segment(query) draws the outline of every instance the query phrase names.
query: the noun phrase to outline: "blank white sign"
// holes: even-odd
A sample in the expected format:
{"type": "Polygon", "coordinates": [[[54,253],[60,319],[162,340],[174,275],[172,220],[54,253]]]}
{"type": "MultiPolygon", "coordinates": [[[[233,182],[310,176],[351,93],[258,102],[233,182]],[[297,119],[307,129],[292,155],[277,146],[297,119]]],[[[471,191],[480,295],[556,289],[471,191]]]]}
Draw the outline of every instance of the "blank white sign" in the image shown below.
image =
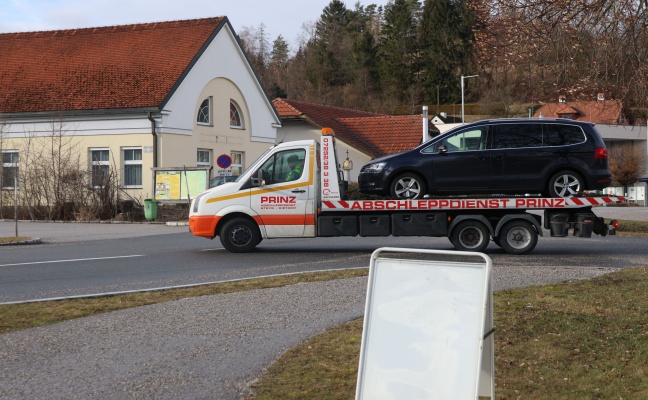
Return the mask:
{"type": "MultiPolygon", "coordinates": [[[[365,316],[356,398],[370,400],[435,399],[468,399],[477,397],[480,370],[485,322],[487,305],[490,294],[490,258],[478,253],[468,253],[472,256],[486,257],[486,263],[441,262],[405,259],[383,258],[377,253],[384,251],[431,252],[423,250],[401,249],[379,249],[372,258],[365,316]]],[[[446,254],[466,254],[458,252],[435,252],[446,254]]]]}

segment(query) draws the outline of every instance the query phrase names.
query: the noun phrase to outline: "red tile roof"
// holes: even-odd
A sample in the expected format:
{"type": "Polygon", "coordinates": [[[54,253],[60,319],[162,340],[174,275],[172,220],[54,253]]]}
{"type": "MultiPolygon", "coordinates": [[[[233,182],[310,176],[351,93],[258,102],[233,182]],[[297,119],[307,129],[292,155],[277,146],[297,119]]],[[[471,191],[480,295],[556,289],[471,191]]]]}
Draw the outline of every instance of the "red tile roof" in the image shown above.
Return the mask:
{"type": "Polygon", "coordinates": [[[377,148],[384,154],[391,154],[413,149],[421,143],[422,137],[422,117],[417,115],[401,115],[399,116],[386,116],[372,117],[350,118],[340,118],[339,122],[343,124],[377,148]]]}
{"type": "MultiPolygon", "coordinates": [[[[417,115],[390,116],[343,108],[328,106],[302,101],[286,99],[276,99],[272,102],[283,120],[304,120],[320,128],[329,127],[335,131],[337,138],[370,156],[377,157],[411,149],[420,144],[422,137],[422,117],[417,115]]],[[[435,130],[434,126],[430,124],[431,130],[435,130]]]]}
{"type": "Polygon", "coordinates": [[[332,128],[336,134],[337,138],[357,149],[373,157],[383,156],[382,152],[342,124],[338,120],[339,118],[375,116],[381,115],[362,111],[329,106],[304,101],[276,98],[273,103],[283,121],[293,119],[304,120],[320,128],[327,127],[332,128]]]}
{"type": "Polygon", "coordinates": [[[160,107],[195,59],[200,55],[202,49],[228,20],[224,17],[191,20],[54,31],[0,34],[0,113],[9,113],[160,107]]]}
{"type": "Polygon", "coordinates": [[[564,103],[547,103],[542,106],[535,112],[534,117],[538,117],[541,115],[546,118],[559,118],[565,114],[572,114],[574,119],[580,121],[602,124],[619,124],[622,120],[622,110],[623,108],[621,100],[600,100],[598,101],[571,101],[564,103]]]}

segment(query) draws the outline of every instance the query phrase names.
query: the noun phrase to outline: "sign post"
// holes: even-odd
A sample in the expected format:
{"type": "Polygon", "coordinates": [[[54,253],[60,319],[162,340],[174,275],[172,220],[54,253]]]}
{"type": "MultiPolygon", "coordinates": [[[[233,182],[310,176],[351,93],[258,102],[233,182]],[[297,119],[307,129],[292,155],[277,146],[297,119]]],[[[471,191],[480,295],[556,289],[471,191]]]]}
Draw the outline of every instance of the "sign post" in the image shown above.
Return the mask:
{"type": "Polygon", "coordinates": [[[492,260],[482,253],[390,248],[380,248],[372,254],[370,268],[356,395],[356,399],[372,400],[421,399],[476,399],[481,396],[494,399],[494,349],[491,274],[492,260]],[[413,253],[426,258],[444,256],[442,261],[411,258],[413,253]],[[482,260],[480,262],[467,262],[469,258],[482,260]]]}

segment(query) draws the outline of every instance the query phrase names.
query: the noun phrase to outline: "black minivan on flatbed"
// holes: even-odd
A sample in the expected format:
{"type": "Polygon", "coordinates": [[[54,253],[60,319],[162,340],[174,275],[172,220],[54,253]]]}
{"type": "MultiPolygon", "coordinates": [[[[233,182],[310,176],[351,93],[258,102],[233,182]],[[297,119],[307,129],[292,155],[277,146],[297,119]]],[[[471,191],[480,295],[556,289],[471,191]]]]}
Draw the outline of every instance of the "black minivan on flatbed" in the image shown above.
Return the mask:
{"type": "Polygon", "coordinates": [[[565,119],[494,119],[462,125],[434,138],[412,150],[375,159],[362,167],[359,177],[360,192],[387,195],[397,199],[415,199],[430,195],[510,194],[538,194],[550,197],[569,197],[586,190],[600,190],[611,185],[612,178],[608,165],[608,154],[604,143],[593,124],[565,119]]]}

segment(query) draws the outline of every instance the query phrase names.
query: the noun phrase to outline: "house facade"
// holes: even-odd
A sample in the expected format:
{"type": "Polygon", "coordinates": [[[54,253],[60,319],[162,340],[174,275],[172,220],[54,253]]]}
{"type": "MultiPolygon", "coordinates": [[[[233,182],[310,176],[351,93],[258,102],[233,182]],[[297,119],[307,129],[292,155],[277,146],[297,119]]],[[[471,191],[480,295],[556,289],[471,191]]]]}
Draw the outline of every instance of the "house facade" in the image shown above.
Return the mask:
{"type": "MultiPolygon", "coordinates": [[[[208,177],[218,174],[237,175],[274,143],[281,121],[244,53],[231,25],[226,17],[56,31],[0,34],[0,149],[3,157],[2,186],[4,197],[14,189],[14,178],[18,177],[18,190],[25,190],[35,178],[26,172],[44,157],[62,158],[55,148],[65,146],[65,160],[78,164],[87,174],[87,186],[100,188],[111,175],[125,196],[140,200],[156,196],[155,170],[204,169],[208,177]],[[216,165],[220,155],[228,162],[216,165]]],[[[60,173],[56,168],[44,172],[41,165],[40,173],[60,173]]]]}

